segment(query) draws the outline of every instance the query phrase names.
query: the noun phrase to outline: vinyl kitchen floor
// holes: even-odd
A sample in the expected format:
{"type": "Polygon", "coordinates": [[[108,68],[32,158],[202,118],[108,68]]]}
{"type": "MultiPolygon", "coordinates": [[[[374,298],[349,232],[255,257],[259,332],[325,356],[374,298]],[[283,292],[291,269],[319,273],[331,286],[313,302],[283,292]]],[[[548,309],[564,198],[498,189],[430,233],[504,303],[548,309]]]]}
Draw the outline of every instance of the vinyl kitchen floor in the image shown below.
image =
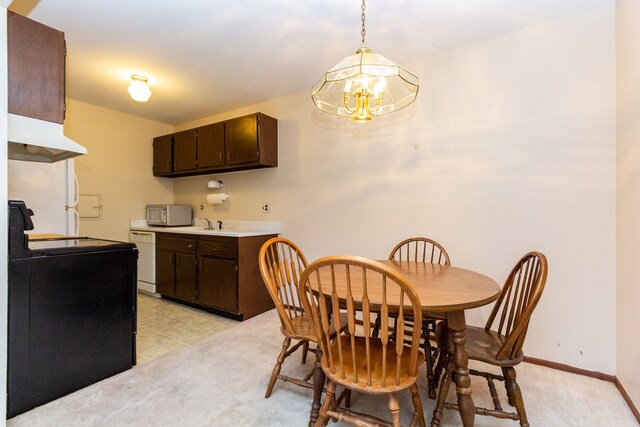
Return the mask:
{"type": "Polygon", "coordinates": [[[180,304],[138,293],[138,321],[137,344],[137,363],[140,365],[194,343],[219,332],[239,322],[180,304]]]}

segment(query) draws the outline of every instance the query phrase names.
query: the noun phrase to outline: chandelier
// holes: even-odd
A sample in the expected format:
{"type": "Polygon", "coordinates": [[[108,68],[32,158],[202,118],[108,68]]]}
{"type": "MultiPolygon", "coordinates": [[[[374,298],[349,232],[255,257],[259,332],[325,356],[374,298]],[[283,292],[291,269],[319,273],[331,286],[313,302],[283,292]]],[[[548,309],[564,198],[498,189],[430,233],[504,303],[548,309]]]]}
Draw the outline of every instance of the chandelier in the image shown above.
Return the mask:
{"type": "Polygon", "coordinates": [[[345,58],[322,76],[312,89],[312,100],[319,109],[328,113],[348,117],[355,121],[361,122],[370,121],[373,117],[390,113],[401,109],[412,103],[416,98],[419,86],[418,77],[412,74],[391,60],[380,54],[375,54],[365,45],[365,0],[362,0],[361,46],[355,54],[345,58]]]}

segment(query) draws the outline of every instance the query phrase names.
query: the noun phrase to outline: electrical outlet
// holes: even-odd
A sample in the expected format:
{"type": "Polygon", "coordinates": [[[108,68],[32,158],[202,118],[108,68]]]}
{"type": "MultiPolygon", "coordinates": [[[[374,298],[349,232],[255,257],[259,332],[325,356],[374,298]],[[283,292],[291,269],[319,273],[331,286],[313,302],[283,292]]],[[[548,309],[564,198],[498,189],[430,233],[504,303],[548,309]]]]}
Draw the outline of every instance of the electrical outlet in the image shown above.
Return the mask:
{"type": "Polygon", "coordinates": [[[260,212],[265,213],[269,213],[270,211],[270,204],[267,202],[262,202],[260,206],[260,212]]]}
{"type": "Polygon", "coordinates": [[[201,204],[200,207],[200,211],[204,211],[205,209],[204,205],[201,204]]]}

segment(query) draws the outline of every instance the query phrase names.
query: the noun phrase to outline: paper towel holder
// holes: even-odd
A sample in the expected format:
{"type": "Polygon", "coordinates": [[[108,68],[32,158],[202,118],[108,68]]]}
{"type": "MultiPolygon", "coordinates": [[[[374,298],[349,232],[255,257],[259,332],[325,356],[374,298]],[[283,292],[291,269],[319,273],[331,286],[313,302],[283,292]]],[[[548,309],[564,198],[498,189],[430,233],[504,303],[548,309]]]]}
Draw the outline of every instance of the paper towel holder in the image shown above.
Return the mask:
{"type": "Polygon", "coordinates": [[[207,184],[208,188],[215,189],[222,189],[224,185],[222,181],[220,180],[212,180],[207,182],[209,183],[207,184]]]}

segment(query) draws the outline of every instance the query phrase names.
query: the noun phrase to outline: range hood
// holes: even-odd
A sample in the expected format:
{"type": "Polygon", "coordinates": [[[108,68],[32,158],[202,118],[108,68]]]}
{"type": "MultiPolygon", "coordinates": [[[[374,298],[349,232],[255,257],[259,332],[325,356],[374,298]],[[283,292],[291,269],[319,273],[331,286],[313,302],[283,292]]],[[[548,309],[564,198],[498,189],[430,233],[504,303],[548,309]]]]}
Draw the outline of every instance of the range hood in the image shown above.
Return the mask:
{"type": "Polygon", "coordinates": [[[87,154],[87,149],[63,135],[63,125],[60,124],[13,114],[8,114],[8,158],[16,160],[51,163],[82,155],[87,154]]]}

